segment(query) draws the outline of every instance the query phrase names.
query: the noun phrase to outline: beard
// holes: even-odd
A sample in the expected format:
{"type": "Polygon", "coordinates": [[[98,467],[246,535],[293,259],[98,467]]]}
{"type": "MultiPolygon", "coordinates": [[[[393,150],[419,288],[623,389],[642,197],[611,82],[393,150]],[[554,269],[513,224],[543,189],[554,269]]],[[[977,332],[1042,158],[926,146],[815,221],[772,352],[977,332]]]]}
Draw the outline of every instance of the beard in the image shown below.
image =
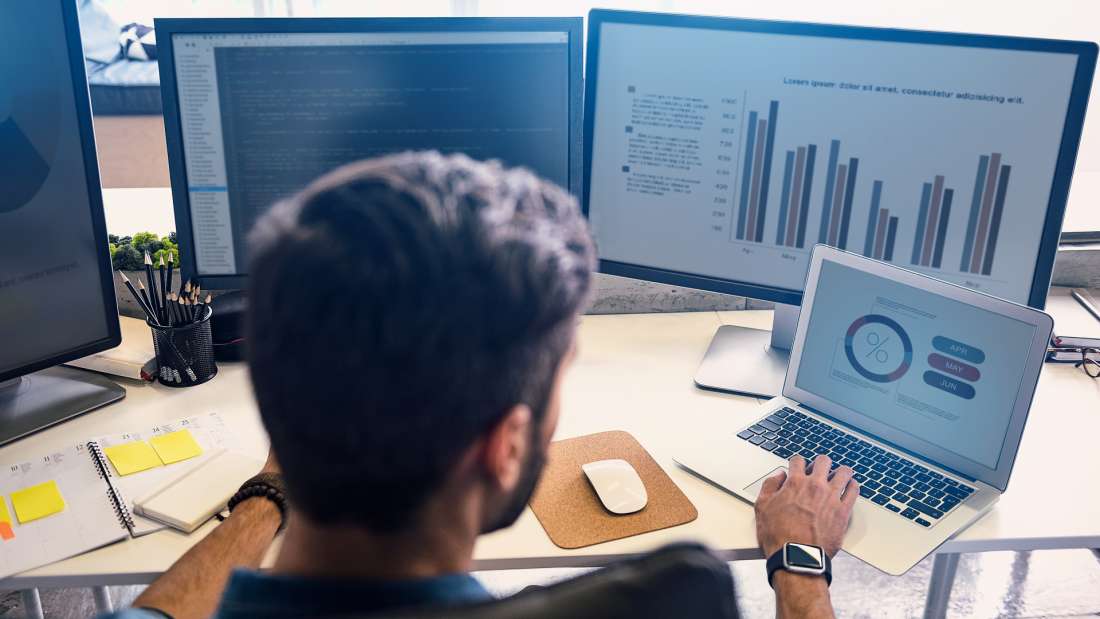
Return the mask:
{"type": "Polygon", "coordinates": [[[536,487],[547,459],[547,449],[536,439],[532,441],[535,446],[525,463],[515,490],[508,496],[502,510],[489,520],[489,524],[482,529],[483,534],[490,533],[511,526],[522,513],[532,496],[536,487]]]}

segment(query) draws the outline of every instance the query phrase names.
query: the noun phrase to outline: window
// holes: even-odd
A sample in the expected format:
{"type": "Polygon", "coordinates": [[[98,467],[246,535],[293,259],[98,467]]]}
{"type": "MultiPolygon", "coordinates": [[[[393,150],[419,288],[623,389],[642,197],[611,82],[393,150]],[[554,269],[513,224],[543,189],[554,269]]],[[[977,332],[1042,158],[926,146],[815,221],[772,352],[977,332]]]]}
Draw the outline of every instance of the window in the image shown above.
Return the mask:
{"type": "Polygon", "coordinates": [[[476,0],[478,15],[487,16],[584,16],[593,8],[651,11],[675,11],[676,0],[532,0],[476,0]]]}
{"type": "Polygon", "coordinates": [[[255,15],[255,0],[98,0],[117,23],[124,24],[135,22],[152,25],[154,17],[233,17],[255,15]]]}
{"type": "Polygon", "coordinates": [[[407,17],[424,17],[461,15],[465,12],[462,5],[467,3],[456,0],[403,0],[399,1],[381,0],[366,1],[362,0],[279,0],[276,4],[286,4],[282,12],[274,14],[301,16],[332,17],[349,16],[407,17]]]}
{"type": "Polygon", "coordinates": [[[135,22],[152,25],[154,17],[243,17],[248,16],[271,17],[299,16],[306,17],[339,16],[448,16],[468,13],[462,8],[469,1],[457,0],[404,0],[397,2],[386,0],[98,0],[119,24],[135,22]]]}

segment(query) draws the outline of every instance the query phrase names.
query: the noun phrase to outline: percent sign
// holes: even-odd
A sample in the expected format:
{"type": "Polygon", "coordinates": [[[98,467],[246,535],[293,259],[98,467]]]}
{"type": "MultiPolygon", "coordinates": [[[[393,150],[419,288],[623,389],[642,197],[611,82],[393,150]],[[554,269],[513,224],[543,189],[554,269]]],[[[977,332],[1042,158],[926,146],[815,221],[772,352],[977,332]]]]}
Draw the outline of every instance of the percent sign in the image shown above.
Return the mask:
{"type": "Polygon", "coordinates": [[[877,333],[872,331],[867,334],[866,342],[873,347],[864,357],[870,357],[873,353],[876,359],[879,363],[883,363],[887,362],[889,358],[889,354],[886,350],[882,350],[883,345],[890,341],[889,337],[883,338],[877,333]]]}

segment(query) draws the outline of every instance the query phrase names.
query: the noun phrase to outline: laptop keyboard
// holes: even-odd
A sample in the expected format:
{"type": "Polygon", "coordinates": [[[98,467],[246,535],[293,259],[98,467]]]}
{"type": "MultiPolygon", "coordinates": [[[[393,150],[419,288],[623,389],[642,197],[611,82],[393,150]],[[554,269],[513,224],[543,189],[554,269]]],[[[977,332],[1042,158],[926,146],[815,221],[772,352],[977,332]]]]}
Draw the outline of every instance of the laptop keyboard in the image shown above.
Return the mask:
{"type": "Polygon", "coordinates": [[[971,495],[975,489],[850,434],[835,426],[818,420],[793,409],[784,407],[739,433],[737,437],[787,460],[799,454],[810,463],[818,453],[828,455],[832,460],[832,470],[846,464],[855,471],[854,478],[860,485],[860,497],[923,527],[930,527],[971,495]]]}

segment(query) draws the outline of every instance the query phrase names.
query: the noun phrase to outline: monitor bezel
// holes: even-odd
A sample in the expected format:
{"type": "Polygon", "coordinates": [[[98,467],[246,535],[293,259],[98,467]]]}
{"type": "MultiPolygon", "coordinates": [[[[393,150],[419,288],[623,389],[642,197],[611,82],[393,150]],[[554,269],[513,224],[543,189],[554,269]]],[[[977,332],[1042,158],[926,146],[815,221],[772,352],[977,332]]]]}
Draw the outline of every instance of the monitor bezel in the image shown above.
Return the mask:
{"type": "Polygon", "coordinates": [[[154,23],[158,36],[158,58],[170,179],[183,278],[196,281],[207,289],[242,289],[247,287],[248,273],[225,275],[198,274],[194,249],[190,210],[174,61],[174,36],[178,34],[316,33],[502,31],[507,32],[567,32],[569,37],[569,190],[579,197],[582,186],[582,63],[583,17],[527,17],[505,18],[443,17],[439,18],[157,18],[154,23]]]}
{"type": "MultiPolygon", "coordinates": [[[[62,351],[54,352],[49,356],[6,371],[0,371],[0,383],[118,346],[121,342],[121,334],[106,224],[98,162],[93,129],[89,87],[87,81],[84,54],[80,33],[77,3],[64,0],[58,0],[61,6],[66,52],[80,142],[93,233],[99,270],[101,295],[106,323],[106,336],[62,351]]],[[[57,308],[61,313],[78,310],[71,308],[57,308]]]]}
{"type": "MultiPolygon", "coordinates": [[[[1027,301],[1028,306],[1044,308],[1052,274],[1097,57],[1097,44],[1092,42],[852,26],[599,9],[589,12],[585,81],[584,122],[584,170],[582,208],[587,218],[590,212],[592,157],[601,31],[603,24],[623,24],[805,36],[1061,53],[1077,55],[1077,63],[1034,272],[1027,301]]],[[[803,291],[600,258],[599,272],[792,305],[800,305],[803,291]]]]}

